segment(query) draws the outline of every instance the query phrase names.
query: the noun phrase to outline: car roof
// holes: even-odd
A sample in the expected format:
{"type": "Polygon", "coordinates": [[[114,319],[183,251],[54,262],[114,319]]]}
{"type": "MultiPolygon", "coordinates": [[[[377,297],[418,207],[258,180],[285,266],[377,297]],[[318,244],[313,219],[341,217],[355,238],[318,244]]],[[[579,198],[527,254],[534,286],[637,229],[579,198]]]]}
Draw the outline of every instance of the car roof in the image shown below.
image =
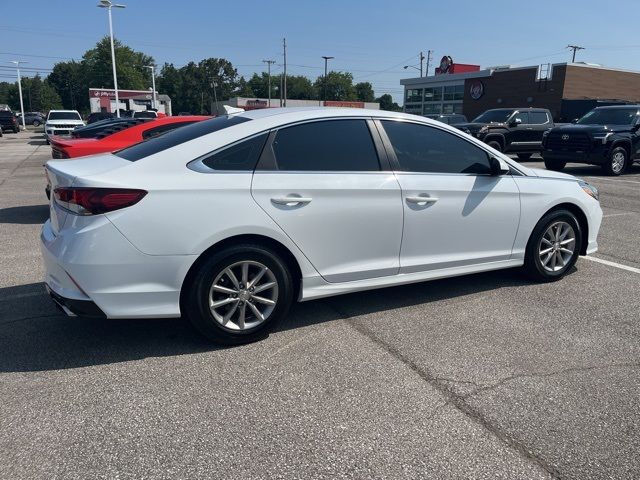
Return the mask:
{"type": "Polygon", "coordinates": [[[56,112],[69,112],[78,113],[78,111],[76,110],[50,110],[49,113],[56,112]]]}
{"type": "Polygon", "coordinates": [[[640,109],[640,104],[629,104],[625,105],[615,105],[601,106],[595,108],[597,109],[631,109],[635,108],[636,109],[640,109]]]}
{"type": "MultiPolygon", "coordinates": [[[[230,115],[245,117],[253,120],[264,119],[268,117],[285,116],[287,121],[292,121],[319,118],[334,117],[366,117],[389,118],[410,118],[424,120],[424,117],[400,112],[395,112],[380,110],[353,108],[331,107],[288,107],[282,108],[278,107],[252,110],[230,115]]],[[[277,123],[285,118],[271,118],[277,123]]]]}

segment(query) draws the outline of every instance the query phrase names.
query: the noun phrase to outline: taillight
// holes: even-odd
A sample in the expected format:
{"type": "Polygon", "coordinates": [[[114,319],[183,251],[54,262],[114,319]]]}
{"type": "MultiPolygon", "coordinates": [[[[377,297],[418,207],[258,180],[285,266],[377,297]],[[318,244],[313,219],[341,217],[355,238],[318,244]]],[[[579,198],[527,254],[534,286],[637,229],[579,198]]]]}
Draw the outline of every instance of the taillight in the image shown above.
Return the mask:
{"type": "Polygon", "coordinates": [[[100,214],[131,206],[137,203],[148,193],[145,190],[113,188],[85,188],[59,187],[54,190],[54,197],[56,202],[63,208],[78,215],[91,215],[100,214]]]}

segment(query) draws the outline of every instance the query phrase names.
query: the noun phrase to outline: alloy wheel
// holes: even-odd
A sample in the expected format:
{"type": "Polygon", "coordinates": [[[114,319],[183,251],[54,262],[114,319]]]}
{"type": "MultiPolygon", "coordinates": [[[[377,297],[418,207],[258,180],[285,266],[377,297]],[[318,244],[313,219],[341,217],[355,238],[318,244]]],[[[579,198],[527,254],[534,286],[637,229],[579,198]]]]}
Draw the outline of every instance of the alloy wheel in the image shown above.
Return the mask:
{"type": "Polygon", "coordinates": [[[619,174],[624,168],[626,162],[626,158],[624,153],[618,150],[612,157],[612,161],[611,168],[614,173],[619,174]]]}
{"type": "Polygon", "coordinates": [[[216,276],[209,291],[209,308],[214,319],[223,327],[232,331],[240,331],[252,329],[265,322],[273,312],[277,302],[278,294],[278,283],[274,273],[267,267],[258,261],[241,261],[228,266],[216,276]]]}
{"type": "Polygon", "coordinates": [[[541,264],[546,271],[553,272],[557,272],[563,269],[571,260],[574,254],[576,245],[576,237],[574,229],[569,223],[563,221],[559,221],[553,223],[547,228],[540,241],[539,246],[539,256],[541,264]]]}

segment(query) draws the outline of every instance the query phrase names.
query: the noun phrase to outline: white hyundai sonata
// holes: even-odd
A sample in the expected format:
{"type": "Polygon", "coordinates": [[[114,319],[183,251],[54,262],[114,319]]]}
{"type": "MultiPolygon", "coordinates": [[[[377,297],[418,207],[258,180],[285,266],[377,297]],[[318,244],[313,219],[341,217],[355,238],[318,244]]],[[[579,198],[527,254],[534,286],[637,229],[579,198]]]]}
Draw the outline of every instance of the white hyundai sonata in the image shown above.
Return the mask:
{"type": "Polygon", "coordinates": [[[54,300],[67,314],[116,318],[188,317],[202,333],[215,342],[232,344],[251,341],[262,336],[286,315],[291,303],[362,290],[518,266],[540,281],[556,280],[565,275],[580,256],[594,252],[602,215],[596,188],[569,175],[524,167],[470,136],[444,124],[408,114],[352,109],[267,109],[219,117],[182,128],[114,153],[92,156],[70,161],[48,161],[46,169],[51,188],[50,219],[44,224],[41,236],[47,287],[54,300]]]}

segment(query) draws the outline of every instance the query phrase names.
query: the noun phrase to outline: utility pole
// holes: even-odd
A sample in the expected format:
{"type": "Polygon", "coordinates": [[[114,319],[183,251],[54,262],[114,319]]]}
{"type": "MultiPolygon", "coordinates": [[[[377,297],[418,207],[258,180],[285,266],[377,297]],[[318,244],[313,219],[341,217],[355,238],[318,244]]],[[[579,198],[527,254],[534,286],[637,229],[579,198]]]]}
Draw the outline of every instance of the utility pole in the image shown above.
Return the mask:
{"type": "Polygon", "coordinates": [[[286,107],[287,95],[287,70],[286,49],[286,38],[283,38],[283,45],[284,67],[284,72],[283,77],[284,75],[283,94],[283,106],[286,107]]]}
{"type": "Polygon", "coordinates": [[[281,73],[280,77],[279,96],[279,106],[282,107],[283,105],[283,93],[282,95],[283,87],[283,74],[281,73]]]}
{"type": "Polygon", "coordinates": [[[113,75],[115,96],[116,106],[116,116],[120,117],[119,99],[117,79],[116,66],[115,52],[114,47],[114,41],[112,21],[112,8],[125,8],[125,5],[112,3],[110,0],[100,0],[100,2],[97,6],[101,8],[106,8],[108,11],[109,28],[111,48],[112,64],[113,75]]]}
{"type": "Polygon", "coordinates": [[[574,45],[568,45],[567,48],[573,50],[572,57],[572,63],[576,63],[575,62],[576,51],[580,50],[584,50],[585,48],[580,46],[574,45]]]}
{"type": "MultiPolygon", "coordinates": [[[[216,83],[215,78],[212,82],[213,91],[214,95],[214,101],[216,112],[217,113],[218,112],[217,99],[216,83]]],[[[211,109],[211,113],[213,116],[213,105],[211,109]]]]}
{"type": "Polygon", "coordinates": [[[25,116],[23,102],[23,98],[21,82],[20,65],[22,63],[28,63],[23,61],[12,61],[8,62],[16,65],[18,81],[19,91],[19,96],[21,111],[21,116],[23,127],[26,130],[25,116]]]}
{"type": "Polygon", "coordinates": [[[428,77],[429,73],[430,65],[432,58],[433,50],[428,50],[427,55],[427,61],[426,66],[425,77],[428,77]]]}
{"type": "Polygon", "coordinates": [[[422,51],[421,51],[419,55],[420,65],[420,77],[423,77],[423,62],[425,58],[425,57],[422,51]]]}
{"type": "MultiPolygon", "coordinates": [[[[324,67],[323,96],[323,100],[326,105],[327,95],[327,68],[328,60],[333,59],[336,57],[328,56],[321,56],[324,60],[324,67]]],[[[320,101],[319,104],[320,106],[320,101]]]]}
{"type": "Polygon", "coordinates": [[[152,80],[152,108],[157,110],[156,90],[155,83],[155,65],[146,65],[145,67],[150,69],[151,70],[152,80]]]}
{"type": "Polygon", "coordinates": [[[262,60],[262,62],[267,64],[268,70],[268,107],[271,107],[271,77],[270,68],[272,64],[275,64],[275,60],[262,60]]]}

